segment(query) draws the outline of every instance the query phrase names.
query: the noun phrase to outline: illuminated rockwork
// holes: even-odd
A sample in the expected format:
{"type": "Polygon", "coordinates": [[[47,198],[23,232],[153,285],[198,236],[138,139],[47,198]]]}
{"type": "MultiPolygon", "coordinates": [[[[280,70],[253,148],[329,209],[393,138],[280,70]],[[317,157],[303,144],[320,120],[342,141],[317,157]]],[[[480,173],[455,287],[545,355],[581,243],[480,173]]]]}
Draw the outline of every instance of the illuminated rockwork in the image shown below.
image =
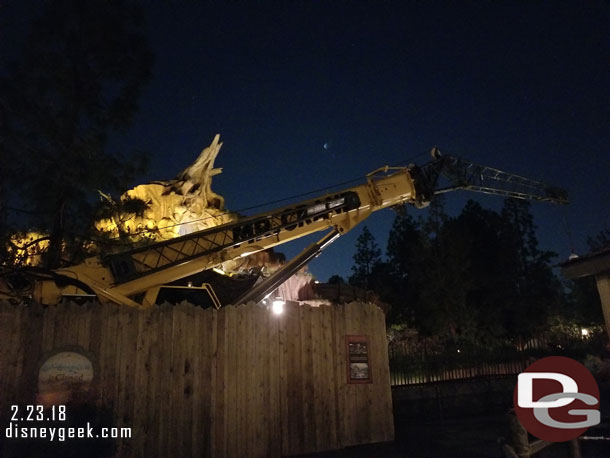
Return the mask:
{"type": "Polygon", "coordinates": [[[124,193],[121,197],[122,202],[137,199],[146,203],[147,207],[140,216],[133,214],[122,214],[98,221],[95,228],[111,237],[128,236],[135,242],[143,239],[158,240],[169,239],[232,221],[237,217],[233,214],[228,213],[224,207],[224,198],[211,190],[212,177],[219,174],[222,170],[213,166],[222,145],[219,141],[219,135],[216,135],[211,145],[205,148],[194,163],[181,172],[175,179],[140,185],[124,193]]]}
{"type": "MultiPolygon", "coordinates": [[[[105,217],[96,221],[95,227],[104,237],[95,236],[96,242],[88,246],[87,252],[94,255],[101,248],[105,251],[112,251],[114,245],[116,250],[124,250],[127,245],[165,240],[233,221],[237,219],[237,215],[226,210],[223,197],[212,191],[212,178],[223,171],[213,166],[222,145],[219,140],[220,136],[216,135],[211,144],[203,150],[193,164],[187,167],[173,179],[139,185],[122,194],[118,202],[111,197],[100,192],[106,207],[105,217]],[[135,211],[134,202],[140,202],[140,211],[135,211]],[[109,246],[101,239],[108,239],[112,242],[109,246]]],[[[48,234],[30,233],[22,233],[13,235],[7,247],[7,252],[10,256],[9,265],[33,266],[41,264],[41,256],[48,248],[48,234]]],[[[246,272],[257,269],[268,275],[284,263],[283,256],[268,250],[254,255],[225,263],[221,266],[225,272],[246,272]]]]}

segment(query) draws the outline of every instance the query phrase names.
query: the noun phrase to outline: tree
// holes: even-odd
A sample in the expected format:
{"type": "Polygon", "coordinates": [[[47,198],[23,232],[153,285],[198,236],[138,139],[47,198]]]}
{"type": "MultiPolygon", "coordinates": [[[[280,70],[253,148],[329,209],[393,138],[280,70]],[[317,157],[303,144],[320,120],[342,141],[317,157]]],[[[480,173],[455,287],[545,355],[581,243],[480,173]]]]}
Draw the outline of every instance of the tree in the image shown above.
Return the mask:
{"type": "Polygon", "coordinates": [[[389,323],[397,323],[411,320],[418,298],[418,289],[414,280],[415,273],[418,269],[417,263],[424,243],[424,234],[419,223],[412,216],[405,212],[400,212],[395,218],[388,239],[386,252],[390,274],[386,287],[380,294],[383,300],[389,303],[391,307],[388,319],[389,323]]]}
{"type": "Polygon", "coordinates": [[[387,254],[392,271],[391,279],[386,289],[392,292],[392,300],[387,300],[392,306],[391,322],[408,322],[416,327],[421,334],[437,336],[461,343],[493,344],[496,340],[516,335],[531,335],[562,302],[561,288],[549,265],[553,254],[539,249],[532,216],[527,201],[510,201],[506,203],[502,214],[483,208],[477,202],[469,201],[458,217],[450,217],[444,212],[442,201],[437,201],[431,208],[427,218],[417,222],[409,216],[396,217],[389,237],[387,254]]]}
{"type": "MultiPolygon", "coordinates": [[[[601,302],[595,276],[594,275],[579,278],[566,282],[569,292],[567,296],[566,307],[562,314],[582,325],[589,325],[595,323],[603,323],[604,321],[601,302]]],[[[593,236],[587,237],[587,244],[590,251],[595,252],[610,248],[610,228],[605,228],[593,236]]]]}
{"type": "MultiPolygon", "coordinates": [[[[101,238],[97,239],[97,243],[105,245],[105,247],[101,247],[100,251],[106,251],[106,247],[111,247],[114,245],[122,248],[126,245],[135,245],[134,241],[130,240],[129,226],[127,227],[128,221],[136,217],[142,217],[145,211],[150,207],[149,203],[137,198],[127,197],[122,199],[113,197],[100,191],[99,191],[101,202],[95,213],[96,220],[111,220],[115,223],[118,234],[118,240],[113,240],[109,237],[107,241],[101,238]]],[[[102,237],[106,234],[100,231],[99,235],[102,237]]]]}
{"type": "Polygon", "coordinates": [[[592,275],[575,279],[568,283],[569,291],[567,298],[567,307],[563,311],[562,315],[582,325],[600,324],[604,323],[603,309],[601,303],[595,276],[592,275]]]}
{"type": "Polygon", "coordinates": [[[388,239],[387,252],[387,256],[392,268],[393,273],[397,279],[401,279],[408,280],[409,272],[416,268],[413,264],[412,260],[424,236],[418,222],[410,215],[406,214],[399,214],[395,217],[388,239]]]}
{"type": "Polygon", "coordinates": [[[390,322],[407,321],[417,327],[418,331],[422,333],[455,338],[472,328],[471,317],[467,312],[466,293],[468,289],[468,243],[455,219],[450,218],[444,211],[444,202],[441,197],[432,201],[427,218],[416,222],[410,215],[398,215],[395,220],[389,237],[387,254],[392,273],[390,284],[391,298],[387,299],[392,306],[390,322]]]}
{"type": "Polygon", "coordinates": [[[506,277],[511,283],[511,288],[505,309],[504,326],[511,335],[531,335],[535,329],[545,323],[548,316],[561,308],[562,294],[560,283],[553,273],[550,264],[551,259],[556,256],[554,252],[539,250],[536,234],[536,227],[529,209],[530,205],[529,201],[519,200],[510,198],[505,200],[501,214],[503,225],[500,233],[507,259],[504,264],[506,277]]]}
{"type": "Polygon", "coordinates": [[[349,279],[349,284],[367,289],[372,285],[372,277],[374,270],[381,262],[381,251],[376,243],[375,239],[366,226],[364,226],[362,232],[357,240],[356,247],[356,252],[353,257],[354,263],[352,267],[353,274],[349,279]]]}
{"type": "Polygon", "coordinates": [[[327,282],[328,284],[337,285],[341,285],[346,283],[343,277],[335,274],[330,277],[327,282]]]}
{"type": "Polygon", "coordinates": [[[95,190],[115,191],[125,187],[134,176],[143,170],[143,156],[131,155],[128,160],[122,153],[108,151],[109,134],[125,130],[130,124],[137,109],[137,101],[144,86],[150,78],[153,57],[142,30],[142,15],[140,9],[130,1],[80,0],[59,0],[44,3],[45,7],[35,22],[20,59],[0,81],[0,106],[6,115],[0,123],[3,163],[11,162],[15,165],[10,182],[11,199],[39,216],[39,228],[49,232],[50,242],[45,264],[50,269],[59,265],[63,245],[75,240],[91,226],[94,207],[95,190]]]}
{"type": "Polygon", "coordinates": [[[606,248],[610,248],[610,228],[605,228],[599,232],[599,233],[592,237],[587,237],[587,243],[591,251],[598,251],[606,248]]]}
{"type": "Polygon", "coordinates": [[[455,340],[467,336],[472,336],[475,322],[472,312],[468,306],[467,296],[473,280],[470,273],[469,235],[454,217],[437,220],[437,215],[431,213],[426,224],[425,242],[416,253],[415,259],[419,269],[414,270],[412,284],[419,290],[415,313],[416,324],[423,333],[437,335],[455,340]]]}

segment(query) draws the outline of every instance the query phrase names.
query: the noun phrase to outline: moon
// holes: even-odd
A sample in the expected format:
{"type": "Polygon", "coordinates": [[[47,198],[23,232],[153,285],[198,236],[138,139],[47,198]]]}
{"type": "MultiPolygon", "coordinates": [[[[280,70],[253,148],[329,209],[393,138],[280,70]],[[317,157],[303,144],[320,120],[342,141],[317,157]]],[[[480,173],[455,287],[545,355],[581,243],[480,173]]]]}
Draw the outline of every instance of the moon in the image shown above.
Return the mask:
{"type": "Polygon", "coordinates": [[[329,142],[325,142],[323,146],[324,149],[327,150],[330,148],[330,144],[329,142]]]}

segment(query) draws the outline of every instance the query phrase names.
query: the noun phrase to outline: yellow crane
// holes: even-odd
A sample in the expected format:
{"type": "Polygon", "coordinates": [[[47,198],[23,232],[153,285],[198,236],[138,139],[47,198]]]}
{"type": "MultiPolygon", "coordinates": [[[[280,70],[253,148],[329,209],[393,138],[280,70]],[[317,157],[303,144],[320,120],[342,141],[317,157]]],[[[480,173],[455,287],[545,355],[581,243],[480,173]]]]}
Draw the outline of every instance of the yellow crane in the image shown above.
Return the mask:
{"type": "MultiPolygon", "coordinates": [[[[277,272],[241,296],[235,303],[258,302],[340,236],[348,232],[378,210],[407,203],[419,208],[427,206],[436,194],[459,189],[562,204],[568,203],[566,192],[537,181],[504,172],[455,157],[442,155],[436,148],[432,150],[432,161],[421,167],[410,165],[406,167],[382,167],[368,174],[359,185],[201,231],[112,255],[90,257],[80,264],[36,275],[33,291],[33,299],[42,304],[56,304],[64,297],[93,295],[119,304],[141,308],[150,307],[158,301],[161,291],[170,288],[183,289],[186,287],[166,285],[229,261],[283,244],[318,231],[329,230],[320,241],[311,245],[277,272]]],[[[201,284],[189,290],[203,293],[217,307],[221,306],[210,284],[201,284]]]]}

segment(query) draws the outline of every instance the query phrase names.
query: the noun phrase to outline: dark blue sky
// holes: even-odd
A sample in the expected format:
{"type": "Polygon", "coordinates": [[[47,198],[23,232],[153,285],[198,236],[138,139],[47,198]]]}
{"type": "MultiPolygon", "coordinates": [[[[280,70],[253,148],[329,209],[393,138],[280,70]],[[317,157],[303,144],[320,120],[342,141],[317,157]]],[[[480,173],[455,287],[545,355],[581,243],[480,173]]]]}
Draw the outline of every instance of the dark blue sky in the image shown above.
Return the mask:
{"type": "MultiPolygon", "coordinates": [[[[153,158],[148,180],[171,178],[194,159],[218,132],[225,143],[216,163],[224,172],[214,180],[213,189],[225,197],[228,209],[237,210],[359,177],[378,167],[416,158],[419,164],[429,160],[425,153],[435,144],[444,152],[529,177],[541,179],[569,190],[571,205],[565,208],[547,204],[532,204],[542,246],[566,258],[571,250],[563,218],[572,232],[577,252],[586,252],[585,238],[609,225],[610,122],[609,9],[604,2],[468,2],[310,1],[272,2],[170,1],[147,6],[148,29],[156,60],[153,79],[145,91],[133,128],[116,145],[149,151],[153,158]]],[[[362,228],[355,228],[311,264],[311,271],[323,281],[334,273],[349,275],[355,241],[362,228]]],[[[449,213],[457,214],[469,197],[498,210],[503,199],[462,192],[447,195],[449,213]]],[[[367,224],[383,249],[394,214],[389,210],[373,215],[367,224]]],[[[305,245],[298,243],[280,250],[292,256],[305,245]]]]}

